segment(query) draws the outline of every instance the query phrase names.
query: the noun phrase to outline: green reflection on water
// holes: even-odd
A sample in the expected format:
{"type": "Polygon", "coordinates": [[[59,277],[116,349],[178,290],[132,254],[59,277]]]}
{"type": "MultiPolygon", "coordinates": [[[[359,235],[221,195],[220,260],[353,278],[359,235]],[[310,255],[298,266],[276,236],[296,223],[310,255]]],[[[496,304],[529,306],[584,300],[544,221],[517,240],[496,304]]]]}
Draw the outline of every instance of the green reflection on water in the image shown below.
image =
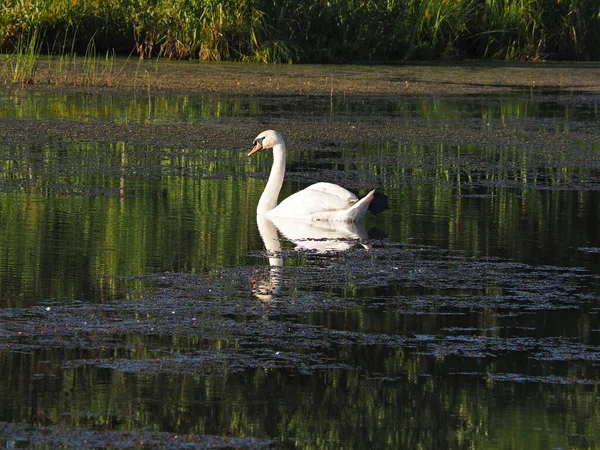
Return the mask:
{"type": "Polygon", "coordinates": [[[249,212],[254,207],[250,189],[257,180],[246,181],[232,176],[243,162],[242,156],[231,152],[171,150],[95,143],[76,145],[56,141],[43,147],[8,149],[1,173],[7,193],[0,195],[0,239],[3,257],[0,271],[4,279],[0,289],[5,306],[21,306],[42,300],[90,300],[89,294],[103,288],[109,276],[143,274],[159,270],[204,271],[213,266],[230,266],[243,264],[244,254],[230,249],[248,248],[248,237],[256,234],[249,212]]]}
{"type": "MultiPolygon", "coordinates": [[[[330,370],[308,376],[276,371],[247,371],[243,374],[220,373],[214,376],[139,375],[89,367],[73,370],[46,363],[34,362],[26,355],[1,353],[2,367],[13,369],[1,372],[6,382],[3,388],[11,390],[13,401],[3,402],[0,412],[5,420],[30,419],[33,425],[40,426],[59,423],[70,426],[124,430],[148,427],[185,434],[192,433],[276,438],[284,443],[290,439],[305,448],[327,448],[341,445],[345,448],[386,447],[423,448],[497,448],[542,448],[566,445],[594,447],[598,441],[599,413],[594,389],[541,383],[537,389],[525,383],[510,384],[479,380],[476,375],[462,374],[460,360],[430,361],[405,351],[389,351],[375,347],[363,355],[347,354],[391,375],[372,375],[368,379],[358,370],[330,370]]],[[[69,352],[41,351],[35,361],[61,361],[86,356],[69,352]]],[[[147,358],[155,355],[145,353],[141,347],[127,355],[115,353],[114,357],[147,358]]]]}
{"type": "MultiPolygon", "coordinates": [[[[269,159],[263,159],[254,167],[240,151],[175,150],[93,143],[77,145],[56,142],[40,147],[10,149],[1,167],[7,193],[0,195],[0,240],[3,257],[0,271],[6,278],[0,289],[6,306],[19,306],[46,299],[86,299],[89,291],[98,290],[106,276],[143,274],[155,271],[205,272],[211,267],[244,265],[246,248],[258,248],[254,209],[265,182],[251,170],[268,171],[269,159]]],[[[380,149],[367,147],[352,152],[352,163],[320,163],[323,170],[330,168],[340,173],[357,172],[356,184],[380,184],[389,197],[394,208],[377,220],[369,219],[393,242],[421,242],[464,251],[469,255],[503,255],[522,261],[554,261],[576,265],[580,248],[598,237],[598,192],[558,189],[554,187],[574,184],[586,177],[587,170],[539,168],[515,150],[479,154],[477,161],[470,159],[475,150],[440,146],[434,149],[412,146],[386,146],[380,149]],[[546,242],[558,242],[562,244],[548,247],[546,242]]],[[[282,195],[286,195],[302,187],[292,173],[282,195]]]]}
{"type": "Polygon", "coordinates": [[[0,118],[29,118],[42,119],[65,118],[84,120],[104,119],[121,123],[200,123],[220,118],[256,118],[262,115],[294,117],[298,115],[313,114],[332,117],[364,115],[366,120],[372,114],[383,114],[411,119],[425,119],[428,126],[450,125],[455,119],[478,118],[477,127],[515,127],[514,119],[547,119],[540,123],[540,129],[569,131],[569,122],[583,119],[598,120],[600,113],[597,109],[575,104],[562,104],[547,98],[544,90],[531,90],[528,95],[509,95],[493,97],[493,101],[481,96],[465,96],[458,99],[450,98],[413,98],[405,100],[349,101],[343,93],[331,98],[314,97],[296,98],[280,97],[277,101],[264,97],[199,95],[162,95],[138,93],[130,93],[123,95],[101,95],[78,92],[72,93],[52,93],[15,90],[0,92],[0,97],[3,107],[0,111],[0,118]]]}
{"type": "Polygon", "coordinates": [[[171,123],[175,121],[183,123],[200,123],[207,120],[222,117],[252,117],[258,115],[258,102],[250,98],[230,98],[222,99],[211,97],[202,97],[186,95],[180,96],[146,96],[137,94],[123,95],[93,95],[82,93],[55,94],[14,91],[9,93],[5,92],[0,94],[3,107],[0,113],[0,118],[26,118],[45,119],[58,117],[83,120],[103,119],[124,123],[171,123]]]}
{"type": "MultiPolygon", "coordinates": [[[[228,360],[203,374],[170,372],[144,373],[109,366],[111,361],[160,361],[164,365],[207,353],[225,355],[254,348],[228,329],[220,336],[184,334],[184,330],[124,334],[121,330],[101,339],[82,327],[80,347],[53,335],[21,353],[16,341],[0,348],[0,420],[123,430],[149,428],[172,432],[268,437],[310,448],[536,448],[597,445],[600,421],[593,361],[597,351],[597,312],[585,304],[574,310],[531,312],[512,321],[499,306],[476,306],[470,313],[450,314],[439,304],[419,306],[420,300],[445,299],[443,286],[413,286],[408,278],[383,286],[365,286],[355,279],[339,289],[316,279],[304,287],[300,276],[296,285],[286,285],[288,302],[306,296],[357,303],[353,308],[281,315],[271,310],[256,312],[254,303],[231,314],[242,328],[246,323],[304,325],[335,332],[362,333],[366,336],[422,337],[424,343],[456,334],[499,338],[559,336],[589,344],[590,359],[571,365],[564,361],[531,360],[530,353],[502,355],[434,354],[423,344],[394,345],[357,343],[306,348],[289,341],[289,349],[274,343],[264,351],[291,351],[300,360],[314,354],[336,366],[305,373],[296,367],[235,370],[228,360]],[[499,380],[494,374],[531,373],[531,379],[499,380]],[[592,382],[567,384],[569,379],[592,382]]],[[[24,309],[35,321],[44,323],[35,305],[108,305],[124,298],[131,300],[122,320],[160,320],[149,312],[138,312],[134,305],[160,301],[140,275],[166,272],[202,274],[257,265],[253,252],[264,248],[256,227],[254,211],[270,166],[269,156],[248,160],[244,152],[219,149],[185,148],[98,142],[76,133],[29,146],[6,142],[0,146],[0,298],[2,308],[24,309]]],[[[423,256],[423,262],[448,271],[466,261],[485,266],[487,257],[532,264],[598,268],[598,263],[579,248],[599,246],[598,173],[582,164],[600,151],[598,145],[581,145],[581,159],[548,159],[548,153],[525,152],[520,145],[428,145],[388,142],[345,145],[324,152],[298,151],[289,156],[290,172],[282,196],[324,177],[360,191],[375,185],[388,195],[393,208],[377,218],[368,218],[366,225],[388,244],[440,249],[438,256],[423,256]]],[[[326,104],[269,106],[256,99],[223,100],[193,97],[137,98],[62,96],[19,92],[9,95],[4,117],[45,119],[101,119],[135,123],[188,122],[297,113],[330,117],[326,104]]],[[[560,122],[542,123],[534,129],[570,130],[570,110],[542,112],[526,100],[503,99],[481,107],[475,99],[459,100],[421,100],[385,104],[385,114],[421,119],[434,128],[452,127],[457,119],[476,118],[475,128],[501,128],[511,118],[562,117],[560,122]]],[[[492,278],[478,289],[452,287],[457,299],[496,299],[506,295],[507,285],[492,278]]],[[[313,270],[338,264],[341,257],[316,261],[303,254],[285,260],[288,267],[313,270]]],[[[371,112],[371,106],[336,103],[335,117],[371,112]]],[[[249,302],[249,281],[246,293],[231,289],[220,302],[249,302]]],[[[5,333],[20,325],[4,310],[0,330],[5,333]]],[[[200,297],[191,312],[198,321],[211,319],[199,308],[208,299],[200,297]]],[[[350,254],[367,267],[368,258],[363,251],[350,254]]],[[[99,308],[96,321],[110,313],[99,308]]],[[[593,287],[585,286],[593,303],[593,287]]]]}

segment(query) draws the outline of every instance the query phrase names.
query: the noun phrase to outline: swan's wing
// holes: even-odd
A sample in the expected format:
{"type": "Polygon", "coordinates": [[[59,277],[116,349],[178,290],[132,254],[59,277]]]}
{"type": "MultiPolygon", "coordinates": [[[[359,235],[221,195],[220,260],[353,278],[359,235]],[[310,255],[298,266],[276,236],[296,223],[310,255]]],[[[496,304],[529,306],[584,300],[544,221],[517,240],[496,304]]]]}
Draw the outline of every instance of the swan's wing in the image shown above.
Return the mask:
{"type": "Polygon", "coordinates": [[[303,191],[318,192],[330,196],[333,202],[339,202],[340,205],[345,205],[340,209],[344,209],[359,201],[356,195],[344,188],[335,184],[324,182],[319,182],[308,187],[303,191]]]}
{"type": "Polygon", "coordinates": [[[356,203],[358,199],[353,193],[337,185],[330,183],[321,182],[312,185],[303,190],[296,193],[283,200],[275,209],[277,215],[281,215],[289,217],[307,217],[312,214],[330,211],[332,212],[346,210],[356,203]]]}

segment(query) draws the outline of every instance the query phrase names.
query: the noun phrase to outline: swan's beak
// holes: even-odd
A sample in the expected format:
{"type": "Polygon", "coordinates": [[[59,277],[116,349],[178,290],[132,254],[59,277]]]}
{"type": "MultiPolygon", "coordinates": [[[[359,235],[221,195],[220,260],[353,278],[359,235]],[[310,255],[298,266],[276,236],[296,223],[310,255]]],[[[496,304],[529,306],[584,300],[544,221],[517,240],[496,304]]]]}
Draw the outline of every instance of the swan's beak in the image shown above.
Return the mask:
{"type": "Polygon", "coordinates": [[[248,153],[248,157],[251,156],[259,151],[263,148],[262,146],[262,142],[258,141],[251,151],[251,152],[248,153]]]}

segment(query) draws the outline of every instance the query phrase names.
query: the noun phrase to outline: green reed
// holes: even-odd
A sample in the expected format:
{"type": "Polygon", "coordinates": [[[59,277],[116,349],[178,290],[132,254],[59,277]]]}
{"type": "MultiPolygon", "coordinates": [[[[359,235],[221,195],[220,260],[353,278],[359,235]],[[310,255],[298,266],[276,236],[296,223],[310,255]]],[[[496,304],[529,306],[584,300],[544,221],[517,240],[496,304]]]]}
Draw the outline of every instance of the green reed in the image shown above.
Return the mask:
{"type": "Polygon", "coordinates": [[[37,26],[32,32],[23,33],[18,37],[14,53],[9,57],[8,62],[10,67],[11,79],[12,83],[27,84],[32,84],[34,81],[40,55],[43,39],[37,26]]]}
{"type": "MultiPolygon", "coordinates": [[[[58,42],[57,49],[63,48],[62,55],[91,54],[134,53],[143,58],[161,56],[171,59],[231,60],[255,62],[326,62],[459,56],[504,59],[600,59],[600,3],[592,0],[387,0],[375,1],[353,0],[186,0],[117,0],[109,2],[98,0],[5,0],[5,6],[0,12],[0,49],[22,55],[30,55],[29,63],[20,60],[17,70],[22,73],[28,64],[35,69],[31,55],[41,48],[38,42],[51,43],[58,42]],[[68,29],[77,29],[76,36],[69,36],[68,29]],[[88,48],[93,39],[94,48],[88,48]]],[[[85,79],[97,76],[90,65],[85,79]]]]}
{"type": "Polygon", "coordinates": [[[67,50],[67,37],[69,34],[69,30],[68,26],[64,33],[65,37],[62,43],[62,47],[59,54],[59,61],[55,78],[57,85],[66,83],[69,73],[73,72],[76,63],[77,55],[74,48],[75,42],[76,42],[77,30],[74,31],[73,40],[72,38],[70,49],[67,50]]]}
{"type": "Polygon", "coordinates": [[[95,42],[93,37],[89,42],[87,47],[85,53],[83,64],[83,80],[85,85],[91,86],[95,86],[96,84],[98,73],[98,57],[95,42]]]}

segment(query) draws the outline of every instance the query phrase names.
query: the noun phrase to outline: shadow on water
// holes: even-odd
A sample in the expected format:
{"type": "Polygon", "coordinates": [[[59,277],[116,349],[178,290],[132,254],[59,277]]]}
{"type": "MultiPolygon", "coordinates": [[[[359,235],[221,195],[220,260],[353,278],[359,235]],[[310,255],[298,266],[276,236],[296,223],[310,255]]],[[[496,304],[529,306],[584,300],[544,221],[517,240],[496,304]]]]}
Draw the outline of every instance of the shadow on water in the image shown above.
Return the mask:
{"type": "Polygon", "coordinates": [[[85,97],[21,92],[5,93],[0,150],[0,385],[0,440],[5,446],[128,447],[138,442],[171,448],[287,447],[336,448],[597,447],[600,418],[596,389],[600,342],[598,308],[600,273],[600,134],[595,107],[571,104],[556,92],[537,97],[512,95],[374,101],[293,97],[273,98],[155,97],[150,103],[131,97],[85,97]],[[284,126],[289,140],[289,170],[282,197],[316,181],[333,181],[361,194],[375,186],[387,194],[392,209],[361,224],[331,227],[280,220],[256,220],[255,209],[270,167],[270,158],[246,158],[251,139],[268,122],[284,126]]]}

